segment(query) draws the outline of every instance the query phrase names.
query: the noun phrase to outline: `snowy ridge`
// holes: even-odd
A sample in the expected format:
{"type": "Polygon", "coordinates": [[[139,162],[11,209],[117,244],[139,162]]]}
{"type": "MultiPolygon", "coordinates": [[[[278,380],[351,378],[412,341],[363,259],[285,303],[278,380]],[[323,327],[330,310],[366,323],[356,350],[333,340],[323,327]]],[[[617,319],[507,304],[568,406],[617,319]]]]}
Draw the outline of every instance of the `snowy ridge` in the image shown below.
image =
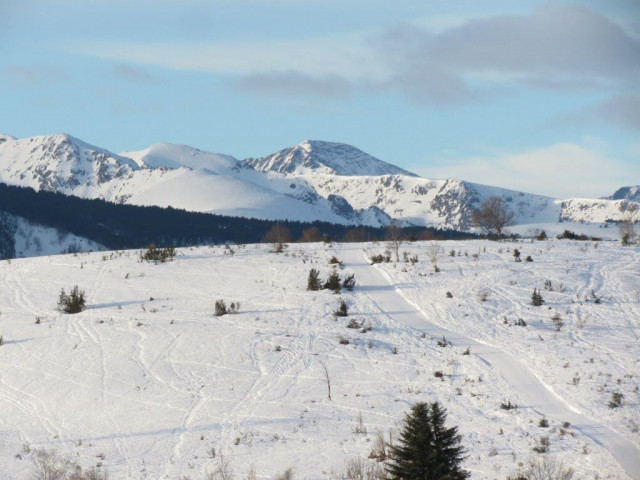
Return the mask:
{"type": "Polygon", "coordinates": [[[64,134],[21,139],[5,136],[0,137],[0,181],[10,184],[55,191],[87,198],[101,198],[109,201],[142,205],[170,206],[195,211],[273,220],[324,221],[349,225],[385,226],[395,219],[402,224],[466,230],[472,228],[471,215],[482,201],[491,196],[501,196],[515,213],[517,225],[565,222],[600,223],[623,218],[628,210],[638,209],[638,187],[624,187],[607,199],[558,199],[451,179],[442,180],[423,178],[375,158],[350,145],[318,141],[308,141],[261,158],[240,161],[232,156],[207,152],[189,146],[161,143],[140,151],[115,154],[64,134]]]}
{"type": "Polygon", "coordinates": [[[393,174],[415,175],[407,171],[373,157],[354,147],[345,144],[322,141],[307,140],[297,145],[280,151],[268,156],[256,159],[250,158],[243,161],[248,165],[257,170],[297,175],[313,173],[331,174],[344,176],[361,175],[373,176],[393,174]]]}
{"type": "Polygon", "coordinates": [[[144,168],[159,168],[174,169],[178,168],[201,169],[205,169],[217,173],[226,172],[238,164],[238,160],[231,156],[207,152],[189,146],[164,143],[159,143],[151,146],[144,150],[133,152],[123,152],[120,155],[134,160],[139,167],[144,168]]]}
{"type": "Polygon", "coordinates": [[[616,200],[625,200],[637,202],[640,202],[640,185],[633,186],[626,186],[619,189],[610,197],[607,199],[616,200]]]}

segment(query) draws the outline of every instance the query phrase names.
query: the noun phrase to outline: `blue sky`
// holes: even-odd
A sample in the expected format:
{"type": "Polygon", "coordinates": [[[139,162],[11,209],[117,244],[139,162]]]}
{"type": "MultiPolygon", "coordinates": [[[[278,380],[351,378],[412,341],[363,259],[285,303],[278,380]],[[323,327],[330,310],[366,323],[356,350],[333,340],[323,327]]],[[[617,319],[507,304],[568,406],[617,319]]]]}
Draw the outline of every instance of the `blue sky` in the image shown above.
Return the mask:
{"type": "Polygon", "coordinates": [[[640,5],[632,0],[596,0],[577,2],[494,1],[268,0],[109,0],[0,0],[0,131],[19,137],[65,132],[115,152],[140,149],[156,142],[182,143],[238,157],[261,156],[311,138],[349,143],[375,156],[428,177],[451,177],[557,196],[604,196],[623,185],[640,183],[640,5]]]}

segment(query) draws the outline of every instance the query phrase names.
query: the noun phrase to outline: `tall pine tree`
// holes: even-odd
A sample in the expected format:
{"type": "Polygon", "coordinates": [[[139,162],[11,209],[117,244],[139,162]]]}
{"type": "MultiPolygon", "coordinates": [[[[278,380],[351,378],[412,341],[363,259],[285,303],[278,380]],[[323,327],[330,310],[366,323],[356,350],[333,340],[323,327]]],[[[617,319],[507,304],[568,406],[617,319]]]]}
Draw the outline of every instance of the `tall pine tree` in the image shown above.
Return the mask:
{"type": "Polygon", "coordinates": [[[403,429],[398,440],[398,445],[390,447],[390,460],[386,468],[391,480],[462,480],[469,477],[469,473],[461,469],[460,465],[464,459],[465,450],[460,444],[461,438],[457,432],[457,427],[445,428],[446,410],[437,402],[429,404],[425,403],[418,403],[412,407],[411,412],[406,416],[403,429]]]}

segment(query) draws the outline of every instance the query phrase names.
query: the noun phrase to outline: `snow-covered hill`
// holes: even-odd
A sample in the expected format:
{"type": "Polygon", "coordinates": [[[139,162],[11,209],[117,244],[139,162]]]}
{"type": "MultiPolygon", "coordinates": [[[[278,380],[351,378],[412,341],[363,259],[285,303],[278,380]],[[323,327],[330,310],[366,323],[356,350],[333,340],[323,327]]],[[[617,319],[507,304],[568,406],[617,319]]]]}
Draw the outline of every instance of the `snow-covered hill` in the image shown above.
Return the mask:
{"type": "Polygon", "coordinates": [[[472,211],[488,196],[501,196],[512,207],[519,225],[566,221],[591,223],[622,219],[627,209],[637,208],[637,187],[624,187],[609,199],[558,199],[451,179],[441,180],[423,178],[371,156],[351,146],[332,142],[308,141],[265,157],[240,161],[232,156],[206,152],[188,146],[162,143],[137,152],[125,152],[118,155],[64,134],[17,139],[6,135],[0,136],[0,181],[15,185],[29,186],[39,190],[51,190],[87,198],[102,198],[109,201],[142,205],[170,206],[189,210],[275,220],[282,219],[305,221],[319,220],[343,224],[383,226],[394,220],[407,225],[432,226],[465,230],[470,228],[472,211]]]}
{"type": "Polygon", "coordinates": [[[605,242],[597,247],[565,240],[512,244],[535,261],[515,263],[509,245],[486,241],[438,241],[438,274],[424,254],[432,245],[417,241],[402,248],[418,262],[370,266],[363,255],[383,253],[386,245],[296,244],[280,255],[269,252],[270,246],[207,247],[180,249],[174,261],[164,264],[140,263],[138,250],[0,261],[0,332],[5,343],[0,348],[0,468],[3,480],[24,480],[33,468],[33,452],[39,448],[54,449],[84,466],[99,465],[114,479],[203,479],[224,454],[238,478],[244,478],[252,466],[258,478],[273,478],[291,466],[297,479],[340,478],[348,460],[359,459],[367,465],[378,434],[397,439],[399,422],[414,402],[439,400],[448,410],[448,424],[457,426],[469,454],[463,465],[475,480],[512,478],[530,458],[553,457],[575,470],[575,478],[637,479],[640,416],[638,386],[640,315],[638,304],[640,249],[605,242]],[[325,278],[333,270],[327,261],[334,255],[346,262],[339,275],[357,274],[354,292],[306,291],[307,273],[313,266],[325,278]],[[86,291],[87,311],[66,316],[55,310],[60,290],[77,285],[86,291]],[[239,314],[214,317],[214,301],[240,302],[239,314]],[[530,306],[532,288],[541,288],[546,305],[530,306]],[[341,299],[348,305],[348,318],[333,317],[341,299]],[[606,406],[615,392],[624,394],[620,408],[606,406]],[[533,452],[547,438],[549,453],[533,452]],[[519,407],[509,411],[500,407],[507,400],[519,407]],[[327,397],[326,367],[331,383],[331,401],[327,397]],[[552,316],[557,313],[563,323],[557,331],[552,316]],[[544,392],[532,403],[530,393],[544,392]]]}

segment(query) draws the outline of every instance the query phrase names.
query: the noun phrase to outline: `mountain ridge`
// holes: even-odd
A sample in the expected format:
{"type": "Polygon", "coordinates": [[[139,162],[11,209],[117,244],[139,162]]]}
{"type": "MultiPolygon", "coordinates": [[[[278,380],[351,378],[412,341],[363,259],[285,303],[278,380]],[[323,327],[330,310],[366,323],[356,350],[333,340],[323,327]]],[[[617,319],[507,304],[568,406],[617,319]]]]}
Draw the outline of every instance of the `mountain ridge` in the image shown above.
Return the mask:
{"type": "Polygon", "coordinates": [[[138,151],[116,154],[65,133],[20,139],[6,137],[0,144],[0,182],[90,198],[100,198],[111,202],[175,207],[193,211],[272,220],[323,221],[348,225],[384,226],[395,220],[401,224],[467,230],[472,229],[472,213],[485,198],[498,195],[515,211],[517,224],[534,224],[565,221],[596,223],[620,220],[626,211],[638,208],[638,188],[623,187],[606,199],[561,199],[454,179],[428,179],[378,159],[354,147],[342,143],[308,140],[263,157],[240,160],[233,156],[209,152],[185,145],[158,143],[138,151]]]}

